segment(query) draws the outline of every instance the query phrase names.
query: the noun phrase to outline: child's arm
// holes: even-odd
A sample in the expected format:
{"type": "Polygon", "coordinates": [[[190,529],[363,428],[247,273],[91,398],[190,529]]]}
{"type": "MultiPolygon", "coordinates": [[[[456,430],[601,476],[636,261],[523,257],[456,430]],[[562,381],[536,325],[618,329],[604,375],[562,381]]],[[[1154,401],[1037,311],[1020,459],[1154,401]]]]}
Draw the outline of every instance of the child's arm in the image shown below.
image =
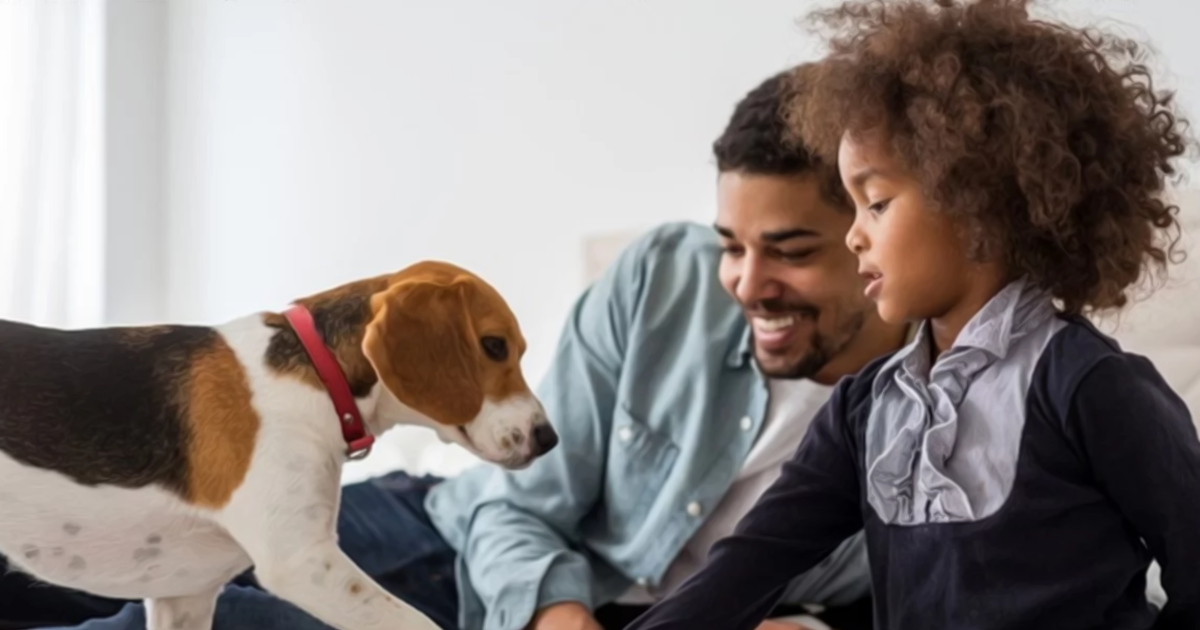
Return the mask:
{"type": "Polygon", "coordinates": [[[1155,629],[1200,628],[1200,579],[1196,570],[1200,565],[1200,441],[1187,408],[1147,359],[1133,355],[1113,355],[1101,360],[1081,381],[1071,403],[1068,426],[1080,438],[1100,487],[1116,503],[1162,566],[1162,581],[1168,600],[1155,629]]]}
{"type": "Polygon", "coordinates": [[[813,567],[862,525],[855,446],[843,411],[849,380],[844,378],[817,416],[795,454],[783,465],[780,478],[769,488],[739,524],[733,534],[715,544],[703,569],[682,584],[678,591],[650,609],[625,630],[651,630],[713,628],[724,630],[751,630],[770,613],[789,580],[813,567]]]}

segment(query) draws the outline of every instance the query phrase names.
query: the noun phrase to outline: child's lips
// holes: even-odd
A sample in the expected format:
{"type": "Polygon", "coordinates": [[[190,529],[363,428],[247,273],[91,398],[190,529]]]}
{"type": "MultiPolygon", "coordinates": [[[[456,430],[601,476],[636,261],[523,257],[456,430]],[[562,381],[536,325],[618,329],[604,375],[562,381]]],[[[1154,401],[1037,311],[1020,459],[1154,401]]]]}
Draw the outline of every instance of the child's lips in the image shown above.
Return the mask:
{"type": "Polygon", "coordinates": [[[858,274],[869,282],[864,290],[864,295],[870,299],[876,299],[881,291],[882,274],[873,270],[860,270],[858,274]]]}
{"type": "Polygon", "coordinates": [[[870,299],[877,299],[881,291],[881,277],[870,282],[864,290],[864,295],[870,299]]]}

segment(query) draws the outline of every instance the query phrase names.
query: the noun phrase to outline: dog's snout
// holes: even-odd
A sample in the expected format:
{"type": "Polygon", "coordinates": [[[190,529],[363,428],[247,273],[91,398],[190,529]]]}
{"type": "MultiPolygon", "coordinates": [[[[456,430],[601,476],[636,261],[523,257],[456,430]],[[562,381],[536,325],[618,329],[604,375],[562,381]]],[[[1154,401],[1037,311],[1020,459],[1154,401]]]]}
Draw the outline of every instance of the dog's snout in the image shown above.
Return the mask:
{"type": "Polygon", "coordinates": [[[532,445],[534,450],[538,455],[545,454],[557,446],[559,439],[553,427],[547,422],[535,426],[532,432],[532,445]]]}

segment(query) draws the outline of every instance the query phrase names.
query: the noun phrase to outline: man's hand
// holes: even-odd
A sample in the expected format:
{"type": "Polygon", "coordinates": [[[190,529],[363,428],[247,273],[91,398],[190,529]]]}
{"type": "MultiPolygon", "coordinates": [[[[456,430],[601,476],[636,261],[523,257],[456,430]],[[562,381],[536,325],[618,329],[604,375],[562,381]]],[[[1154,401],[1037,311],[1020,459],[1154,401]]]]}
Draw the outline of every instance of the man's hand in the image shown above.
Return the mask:
{"type": "Polygon", "coordinates": [[[564,602],[551,605],[538,611],[528,628],[532,630],[603,630],[587,608],[578,602],[564,602]]]}

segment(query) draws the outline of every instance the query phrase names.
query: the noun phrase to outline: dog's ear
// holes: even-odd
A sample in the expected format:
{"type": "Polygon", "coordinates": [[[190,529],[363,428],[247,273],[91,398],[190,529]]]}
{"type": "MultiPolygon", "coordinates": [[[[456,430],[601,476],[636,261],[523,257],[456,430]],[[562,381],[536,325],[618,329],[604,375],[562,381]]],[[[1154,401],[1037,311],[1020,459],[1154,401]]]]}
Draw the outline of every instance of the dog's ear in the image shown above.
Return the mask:
{"type": "Polygon", "coordinates": [[[398,282],[371,297],[372,319],[367,326],[363,341],[363,351],[384,385],[404,404],[442,424],[462,425],[477,417],[483,403],[480,350],[468,308],[472,291],[477,290],[468,277],[448,281],[416,278],[410,278],[398,282]]]}

